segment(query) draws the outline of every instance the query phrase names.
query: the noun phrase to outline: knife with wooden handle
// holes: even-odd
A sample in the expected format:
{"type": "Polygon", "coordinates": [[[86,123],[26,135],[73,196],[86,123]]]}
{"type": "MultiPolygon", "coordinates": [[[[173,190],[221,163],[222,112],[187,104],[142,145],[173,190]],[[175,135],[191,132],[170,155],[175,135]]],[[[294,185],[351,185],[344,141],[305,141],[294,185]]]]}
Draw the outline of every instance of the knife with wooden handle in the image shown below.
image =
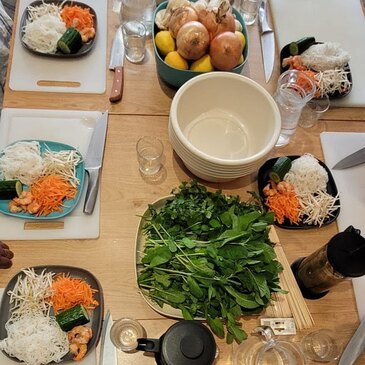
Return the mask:
{"type": "Polygon", "coordinates": [[[123,92],[124,76],[124,47],[123,38],[122,34],[121,27],[119,27],[116,32],[113,40],[109,68],[110,70],[114,70],[114,75],[112,87],[109,99],[112,102],[116,102],[122,99],[123,92]]]}

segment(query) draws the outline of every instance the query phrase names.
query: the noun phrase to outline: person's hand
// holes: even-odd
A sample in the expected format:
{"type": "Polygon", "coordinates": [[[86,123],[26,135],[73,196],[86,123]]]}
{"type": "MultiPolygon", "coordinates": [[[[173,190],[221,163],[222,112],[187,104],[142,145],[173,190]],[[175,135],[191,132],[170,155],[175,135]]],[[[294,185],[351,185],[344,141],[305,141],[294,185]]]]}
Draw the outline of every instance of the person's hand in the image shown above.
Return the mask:
{"type": "Polygon", "coordinates": [[[12,265],[12,259],[14,256],[13,252],[9,249],[8,245],[7,245],[1,241],[0,242],[0,269],[6,269],[11,267],[12,265]]]}

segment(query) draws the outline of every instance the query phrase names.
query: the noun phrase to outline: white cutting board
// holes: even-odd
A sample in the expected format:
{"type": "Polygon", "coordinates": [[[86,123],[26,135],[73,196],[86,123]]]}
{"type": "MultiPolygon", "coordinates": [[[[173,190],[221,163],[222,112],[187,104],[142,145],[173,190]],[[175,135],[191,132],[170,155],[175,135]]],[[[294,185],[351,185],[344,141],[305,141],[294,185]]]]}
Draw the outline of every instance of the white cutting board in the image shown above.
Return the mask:
{"type": "MultiPolygon", "coordinates": [[[[341,207],[337,223],[339,231],[344,231],[347,227],[351,225],[361,230],[361,235],[365,237],[365,163],[351,168],[340,170],[335,170],[331,169],[338,161],[361,148],[365,147],[365,133],[324,132],[320,136],[326,164],[331,171],[339,191],[341,207]]],[[[365,276],[352,279],[360,319],[365,318],[365,276]]]]}
{"type": "Polygon", "coordinates": [[[84,56],[78,58],[60,59],[35,55],[28,51],[22,46],[19,33],[21,15],[22,15],[26,8],[33,0],[19,0],[19,15],[16,30],[13,55],[11,63],[11,69],[9,82],[9,86],[12,90],[25,91],[61,92],[76,93],[104,93],[106,89],[106,65],[107,43],[107,0],[79,0],[94,9],[97,16],[97,32],[95,42],[92,50],[84,56]],[[36,83],[40,81],[51,81],[79,83],[79,85],[74,87],[69,85],[65,86],[42,86],[36,83]]]}
{"type": "MultiPolygon", "coordinates": [[[[77,363],[77,364],[86,365],[95,365],[96,363],[96,349],[94,349],[91,353],[87,355],[84,359],[78,362],[77,363]]],[[[16,361],[16,362],[10,359],[6,356],[4,355],[2,351],[0,351],[0,364],[3,365],[10,365],[23,364],[25,363],[20,363],[16,361]]],[[[0,303],[4,292],[4,288],[0,288],[0,303]]],[[[64,364],[66,363],[62,363],[60,364],[64,364]]],[[[67,363],[70,364],[70,362],[67,363]]]]}
{"type": "Polygon", "coordinates": [[[275,32],[279,50],[290,42],[306,36],[314,36],[317,41],[330,42],[328,41],[340,43],[341,47],[350,53],[351,59],[349,63],[352,75],[353,83],[353,87],[351,92],[346,97],[332,101],[332,105],[348,107],[365,107],[365,74],[364,70],[365,50],[364,44],[365,26],[365,17],[361,5],[361,0],[269,0],[272,12],[275,32]]]}
{"type": "MultiPolygon", "coordinates": [[[[7,108],[2,110],[0,122],[0,150],[12,143],[19,140],[26,139],[48,140],[67,144],[77,148],[84,157],[97,119],[101,116],[101,112],[89,111],[48,110],[28,109],[17,109],[7,108]]],[[[0,240],[35,240],[58,239],[89,239],[98,238],[99,234],[100,208],[100,188],[93,214],[87,216],[83,212],[83,204],[85,199],[86,187],[85,186],[79,202],[74,211],[61,219],[57,220],[64,223],[63,229],[35,229],[33,230],[25,229],[24,224],[27,220],[17,218],[0,214],[0,240]]],[[[85,185],[87,182],[87,176],[85,176],[85,185]]]]}

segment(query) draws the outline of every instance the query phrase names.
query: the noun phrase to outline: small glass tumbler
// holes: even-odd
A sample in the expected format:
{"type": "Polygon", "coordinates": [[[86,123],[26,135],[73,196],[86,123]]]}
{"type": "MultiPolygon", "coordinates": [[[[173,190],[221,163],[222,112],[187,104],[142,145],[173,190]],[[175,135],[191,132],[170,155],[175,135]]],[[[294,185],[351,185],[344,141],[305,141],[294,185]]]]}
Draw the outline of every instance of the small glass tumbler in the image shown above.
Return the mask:
{"type": "Polygon", "coordinates": [[[255,23],[258,14],[258,10],[262,2],[262,0],[241,0],[240,3],[240,9],[239,7],[240,13],[241,13],[246,25],[251,25],[255,23]]]}
{"type": "Polygon", "coordinates": [[[303,128],[309,128],[313,127],[329,108],[330,106],[330,100],[327,94],[324,98],[320,99],[313,99],[308,102],[304,107],[301,114],[298,125],[303,128]]]}
{"type": "Polygon", "coordinates": [[[146,36],[151,35],[152,31],[154,13],[156,6],[156,0],[119,0],[122,2],[120,12],[120,18],[121,24],[131,21],[135,20],[139,21],[143,23],[146,29],[146,36]]]}
{"type": "Polygon", "coordinates": [[[136,350],[138,344],[137,339],[145,337],[145,333],[144,329],[138,321],[134,319],[130,318],[121,318],[113,323],[111,330],[110,335],[111,340],[115,347],[125,352],[130,352],[136,350]]]}
{"type": "Polygon", "coordinates": [[[277,87],[274,98],[279,108],[281,119],[281,132],[275,147],[285,146],[289,143],[291,138],[295,133],[302,110],[308,101],[312,99],[316,90],[314,80],[302,72],[297,70],[288,70],[281,75],[278,80],[277,87]]]}
{"type": "Polygon", "coordinates": [[[322,362],[328,362],[333,361],[338,359],[341,354],[342,350],[342,346],[338,342],[338,338],[336,338],[336,334],[332,330],[322,329],[317,331],[310,333],[303,338],[301,342],[301,347],[305,357],[313,361],[322,362]]]}
{"type": "Polygon", "coordinates": [[[154,137],[144,136],[138,140],[136,147],[138,160],[139,164],[139,170],[145,175],[152,175],[156,174],[160,170],[163,151],[164,150],[162,141],[159,139],[154,137]]]}
{"type": "Polygon", "coordinates": [[[123,39],[125,50],[125,55],[128,60],[133,63],[138,63],[144,59],[145,53],[146,33],[146,29],[144,24],[138,21],[130,21],[122,24],[122,29],[123,39]]]}

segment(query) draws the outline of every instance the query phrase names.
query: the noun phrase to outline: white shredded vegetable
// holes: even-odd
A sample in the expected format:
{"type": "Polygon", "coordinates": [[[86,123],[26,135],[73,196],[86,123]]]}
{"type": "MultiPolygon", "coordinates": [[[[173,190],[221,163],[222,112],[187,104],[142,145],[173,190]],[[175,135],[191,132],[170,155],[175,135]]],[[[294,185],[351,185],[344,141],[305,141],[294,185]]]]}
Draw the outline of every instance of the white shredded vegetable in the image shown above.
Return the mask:
{"type": "Polygon", "coordinates": [[[39,275],[35,273],[34,269],[25,269],[21,272],[24,274],[18,276],[17,282],[12,290],[9,290],[7,294],[10,296],[11,314],[11,320],[13,321],[26,314],[33,313],[39,313],[43,315],[49,315],[51,305],[46,301],[52,294],[52,280],[54,273],[42,271],[39,275]]]}
{"type": "Polygon", "coordinates": [[[38,19],[42,16],[44,15],[48,15],[59,16],[63,5],[63,3],[58,5],[57,5],[53,3],[48,3],[42,2],[42,4],[35,6],[29,5],[27,8],[28,15],[28,19],[29,21],[33,21],[38,19]]]}
{"type": "Polygon", "coordinates": [[[57,152],[46,149],[43,155],[43,175],[59,175],[63,177],[71,183],[74,187],[78,186],[80,182],[76,175],[76,166],[80,163],[82,159],[79,153],[75,150],[64,150],[57,152]]]}
{"type": "Polygon", "coordinates": [[[316,71],[322,71],[339,68],[343,68],[350,60],[350,56],[348,52],[343,50],[338,43],[327,42],[325,43],[317,44],[313,45],[301,54],[301,58],[302,62],[307,68],[312,69],[316,71]]]}
{"type": "Polygon", "coordinates": [[[321,226],[325,221],[327,219],[332,216],[334,211],[338,208],[337,202],[338,196],[333,196],[327,193],[327,189],[328,175],[325,169],[320,165],[318,161],[313,155],[307,153],[292,162],[292,166],[288,173],[284,176],[284,180],[292,184],[297,195],[298,195],[300,206],[300,216],[303,217],[303,223],[321,226]]]}
{"type": "Polygon", "coordinates": [[[66,333],[62,331],[54,317],[45,316],[41,314],[30,313],[24,315],[11,323],[6,323],[7,336],[9,336],[0,342],[0,349],[5,351],[9,356],[14,357],[22,361],[27,365],[43,365],[52,362],[60,362],[63,356],[69,352],[69,344],[66,333]]]}
{"type": "Polygon", "coordinates": [[[48,14],[44,14],[38,18],[33,21],[27,23],[24,27],[24,34],[22,39],[25,44],[32,49],[39,52],[48,54],[52,54],[56,53],[57,49],[57,43],[66,30],[66,26],[59,16],[48,14]]]}
{"type": "Polygon", "coordinates": [[[348,91],[351,86],[350,80],[349,82],[348,77],[348,72],[343,69],[332,69],[334,70],[329,70],[318,72],[314,77],[317,82],[317,91],[320,96],[321,97],[332,94],[337,91],[344,93],[344,92],[348,91]]]}
{"type": "Polygon", "coordinates": [[[29,185],[34,181],[40,177],[43,169],[42,159],[40,153],[40,144],[36,141],[21,141],[9,146],[4,149],[0,158],[0,176],[5,180],[19,180],[24,184],[29,185]]]}

